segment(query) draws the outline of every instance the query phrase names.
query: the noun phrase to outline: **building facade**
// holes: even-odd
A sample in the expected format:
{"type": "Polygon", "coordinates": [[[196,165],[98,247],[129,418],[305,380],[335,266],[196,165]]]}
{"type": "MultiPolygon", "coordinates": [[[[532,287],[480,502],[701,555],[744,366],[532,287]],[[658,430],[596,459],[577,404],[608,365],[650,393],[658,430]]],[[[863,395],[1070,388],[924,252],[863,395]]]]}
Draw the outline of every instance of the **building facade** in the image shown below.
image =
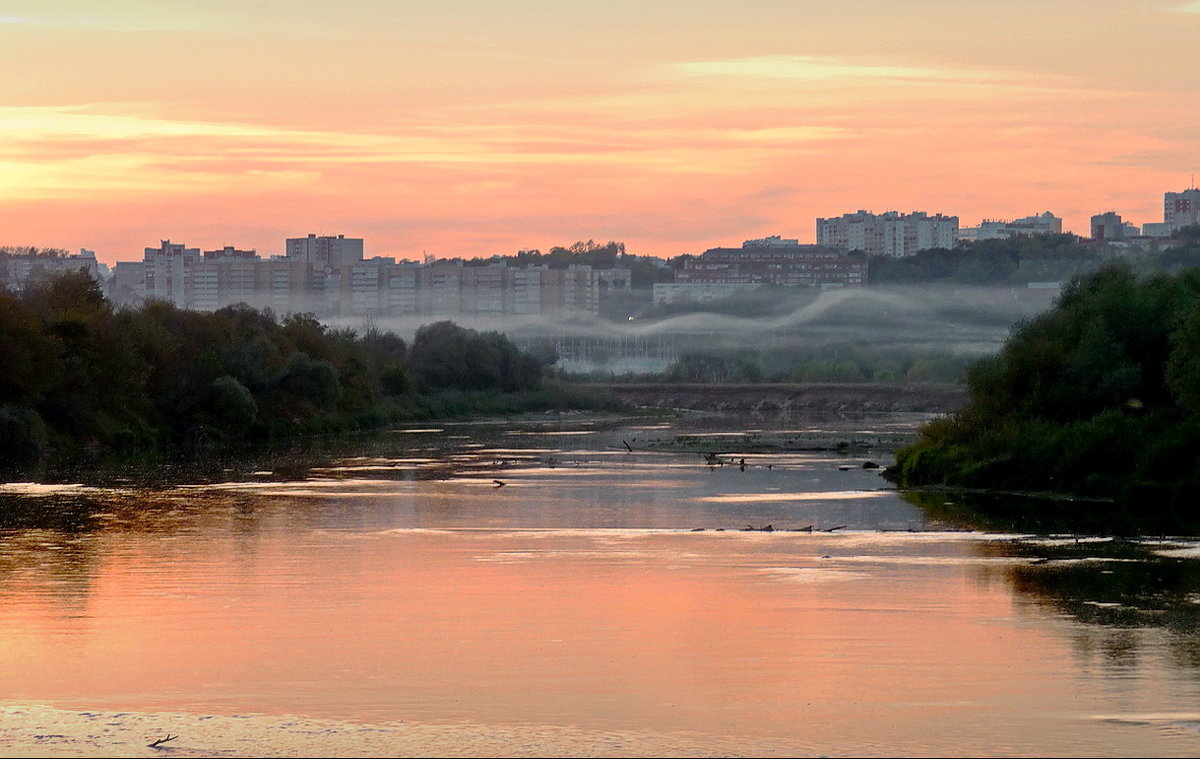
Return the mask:
{"type": "Polygon", "coordinates": [[[496,318],[525,315],[598,313],[601,291],[630,289],[631,274],[628,269],[597,270],[589,266],[513,265],[503,259],[476,261],[430,259],[423,264],[383,257],[364,258],[361,238],[311,236],[287,239],[284,255],[262,259],[256,252],[233,247],[204,251],[164,239],[157,248],[146,248],[143,261],[119,264],[110,284],[110,295],[123,304],[156,298],[187,309],[214,310],[241,302],[255,308],[269,308],[278,313],[312,313],[320,315],[365,315],[496,318]]]}
{"type": "Polygon", "coordinates": [[[320,236],[310,234],[303,238],[288,238],[285,243],[285,258],[328,267],[338,268],[364,260],[364,242],[362,238],[347,238],[343,235],[329,236],[320,236]]]}
{"type": "Polygon", "coordinates": [[[1112,211],[1091,216],[1090,224],[1091,238],[1097,241],[1119,241],[1134,237],[1140,236],[1141,229],[1129,222],[1123,221],[1120,215],[1112,211]]]}
{"type": "Polygon", "coordinates": [[[1193,225],[1200,224],[1200,189],[1192,188],[1179,192],[1168,192],[1164,194],[1164,223],[1170,232],[1174,232],[1184,227],[1193,225]]]}
{"type": "Polygon", "coordinates": [[[1043,213],[1012,220],[984,219],[978,227],[961,228],[958,232],[958,239],[966,241],[1004,239],[1019,235],[1026,235],[1052,233],[1062,233],[1062,219],[1047,211],[1043,213]]]}
{"type": "Polygon", "coordinates": [[[145,298],[166,301],[182,308],[191,308],[192,292],[194,284],[194,271],[198,262],[202,260],[199,248],[189,248],[181,243],[173,243],[169,240],[162,240],[158,248],[144,248],[144,284],[145,298]]]}
{"type": "Polygon", "coordinates": [[[653,285],[654,303],[659,304],[687,301],[702,303],[728,297],[737,292],[765,285],[788,286],[861,286],[866,284],[868,264],[865,258],[818,245],[801,245],[795,240],[771,237],[745,241],[741,248],[716,248],[708,250],[698,256],[685,258],[675,271],[673,283],[657,283],[653,285]]]}
{"type": "Polygon", "coordinates": [[[27,284],[41,276],[72,271],[84,271],[98,282],[103,282],[104,275],[93,251],[84,249],[77,255],[69,255],[64,251],[38,251],[31,249],[13,248],[0,249],[0,287],[16,292],[22,291],[27,284]]]}
{"type": "Polygon", "coordinates": [[[934,248],[952,248],[957,244],[959,220],[957,216],[932,215],[922,212],[903,214],[893,211],[878,215],[862,210],[834,218],[820,218],[816,220],[817,244],[846,251],[859,251],[869,255],[900,257],[910,256],[922,250],[934,248]]]}

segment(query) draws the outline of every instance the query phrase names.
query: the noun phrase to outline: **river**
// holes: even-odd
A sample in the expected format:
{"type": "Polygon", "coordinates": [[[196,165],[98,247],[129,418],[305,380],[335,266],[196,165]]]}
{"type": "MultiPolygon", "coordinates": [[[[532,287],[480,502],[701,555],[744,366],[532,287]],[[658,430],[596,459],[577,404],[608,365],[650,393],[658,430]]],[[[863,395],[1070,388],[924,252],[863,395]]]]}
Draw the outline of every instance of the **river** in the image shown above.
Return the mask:
{"type": "Polygon", "coordinates": [[[386,435],[222,462],[153,483],[135,473],[47,484],[9,483],[0,488],[10,518],[0,533],[0,747],[24,756],[190,756],[575,755],[1022,755],[1193,756],[1200,752],[1199,543],[1186,537],[1131,540],[982,531],[931,516],[878,476],[890,446],[920,419],[913,414],[763,428],[761,420],[616,420],[567,415],[532,420],[404,429],[386,435]]]}

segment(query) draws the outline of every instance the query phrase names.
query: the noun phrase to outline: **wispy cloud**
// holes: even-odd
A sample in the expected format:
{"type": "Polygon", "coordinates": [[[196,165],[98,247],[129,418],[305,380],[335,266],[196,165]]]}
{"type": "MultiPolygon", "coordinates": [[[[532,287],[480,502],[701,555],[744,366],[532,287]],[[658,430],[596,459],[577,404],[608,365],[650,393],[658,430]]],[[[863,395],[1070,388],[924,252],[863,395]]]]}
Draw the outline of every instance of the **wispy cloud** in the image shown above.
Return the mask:
{"type": "Polygon", "coordinates": [[[5,177],[0,182],[0,195],[36,192],[39,188],[57,194],[93,190],[108,183],[113,190],[156,189],[195,191],[224,177],[257,185],[314,181],[324,173],[389,165],[477,168],[490,173],[565,166],[626,166],[663,174],[736,172],[794,154],[798,147],[851,136],[847,129],[796,123],[767,128],[629,128],[620,126],[530,123],[417,126],[386,132],[333,131],[290,129],[250,123],[173,120],[107,112],[103,105],[60,107],[0,107],[0,133],[7,135],[0,152],[5,177]]]}
{"type": "Polygon", "coordinates": [[[765,79],[804,80],[821,81],[854,79],[861,80],[895,80],[961,82],[1018,82],[1027,79],[1026,75],[1005,71],[923,67],[902,65],[851,63],[836,58],[786,55],[774,55],[720,60],[685,62],[671,65],[674,71],[687,75],[743,77],[765,79]]]}

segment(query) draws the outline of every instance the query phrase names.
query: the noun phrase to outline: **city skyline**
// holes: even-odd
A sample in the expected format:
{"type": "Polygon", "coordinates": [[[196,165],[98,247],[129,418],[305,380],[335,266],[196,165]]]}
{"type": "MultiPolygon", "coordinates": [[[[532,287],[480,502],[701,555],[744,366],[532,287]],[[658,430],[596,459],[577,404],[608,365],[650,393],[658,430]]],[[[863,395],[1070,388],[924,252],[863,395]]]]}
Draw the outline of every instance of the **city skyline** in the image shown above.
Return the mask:
{"type": "Polygon", "coordinates": [[[1192,186],[1200,138],[1191,127],[1200,113],[1198,68],[1188,64],[1200,24],[1200,2],[1086,2],[983,4],[857,1],[833,3],[612,3],[589,9],[542,2],[421,4],[359,3],[254,4],[10,3],[0,19],[11,74],[0,85],[0,121],[8,138],[0,158],[0,244],[94,249],[104,263],[125,260],[161,237],[273,251],[280,239],[302,232],[350,232],[371,240],[373,254],[400,257],[482,257],[591,239],[624,241],[632,254],[671,257],[778,232],[815,242],[814,220],[860,209],[955,213],[964,226],[1053,210],[1067,230],[1087,235],[1090,216],[1112,209],[1137,225],[1162,219],[1162,193],[1192,186]]]}

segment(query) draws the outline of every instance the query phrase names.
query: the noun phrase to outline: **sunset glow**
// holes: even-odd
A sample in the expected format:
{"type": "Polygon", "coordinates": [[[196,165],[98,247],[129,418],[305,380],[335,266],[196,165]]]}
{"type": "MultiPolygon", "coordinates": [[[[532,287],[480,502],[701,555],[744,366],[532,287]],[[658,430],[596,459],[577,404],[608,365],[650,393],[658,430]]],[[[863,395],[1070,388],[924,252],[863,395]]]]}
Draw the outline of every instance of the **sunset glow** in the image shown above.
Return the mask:
{"type": "Polygon", "coordinates": [[[959,215],[964,226],[1052,210],[1070,230],[1086,234],[1089,215],[1113,209],[1135,223],[1162,221],[1162,193],[1188,187],[1200,158],[1200,70],[1194,64],[1200,3],[1175,0],[966,3],[945,0],[698,3],[625,1],[583,6],[534,0],[502,3],[326,2],[88,3],[67,1],[7,3],[0,25],[7,74],[0,82],[0,244],[92,248],[104,262],[140,258],[142,248],[167,238],[206,248],[230,245],[281,254],[284,237],[336,233],[364,237],[368,256],[488,256],[591,239],[625,241],[629,252],[667,257],[772,234],[814,241],[814,218],[858,210],[921,210],[959,215]]]}

